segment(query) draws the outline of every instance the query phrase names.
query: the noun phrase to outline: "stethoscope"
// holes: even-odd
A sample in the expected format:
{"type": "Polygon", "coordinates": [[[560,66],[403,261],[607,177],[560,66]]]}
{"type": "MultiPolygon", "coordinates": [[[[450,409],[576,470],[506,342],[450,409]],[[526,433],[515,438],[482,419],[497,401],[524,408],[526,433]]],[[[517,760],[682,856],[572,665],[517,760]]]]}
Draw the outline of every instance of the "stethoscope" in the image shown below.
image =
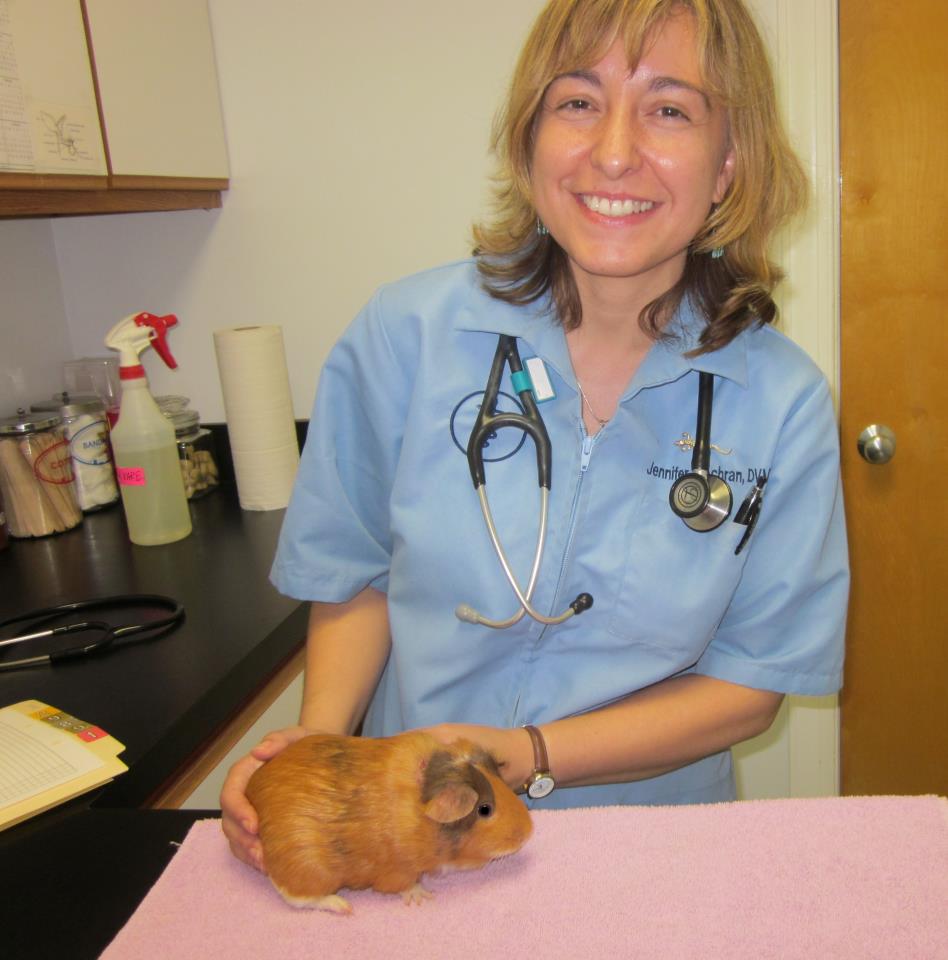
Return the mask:
{"type": "MultiPolygon", "coordinates": [[[[534,397],[530,376],[523,368],[515,337],[501,334],[499,338],[481,406],[470,435],[466,450],[470,473],[492,544],[507,579],[520,605],[518,612],[502,621],[485,617],[467,604],[460,604],[454,612],[460,620],[499,629],[511,627],[527,614],[541,624],[556,625],[593,607],[593,597],[585,592],[579,594],[560,615],[548,617],[535,610],[531,604],[546,541],[552,461],[551,443],[534,397]],[[536,449],[538,481],[540,492],[540,519],[535,551],[526,590],[521,588],[506,556],[494,522],[487,497],[483,450],[499,429],[517,428],[532,438],[536,449]],[[510,369],[512,387],[519,397],[523,413],[496,411],[501,380],[506,366],[510,369]]],[[[669,495],[670,508],[692,530],[703,533],[716,529],[730,517],[733,501],[731,489],[724,479],[710,472],[711,428],[713,400],[713,374],[699,370],[698,409],[691,469],[673,482],[669,495]]],[[[761,473],[735,517],[735,521],[748,527],[734,552],[740,554],[756,524],[762,502],[766,475],[761,473]]]]}
{"type": "Polygon", "coordinates": [[[34,610],[0,621],[0,630],[16,623],[29,624],[29,631],[0,641],[0,649],[22,643],[70,634],[91,633],[92,639],[86,638],[78,644],[14,661],[0,662],[0,671],[49,664],[57,664],[65,660],[105,653],[113,647],[115,641],[134,636],[138,640],[155,639],[174,629],[184,617],[184,606],[177,601],[164,595],[132,594],[107,597],[61,604],[34,610]],[[43,629],[36,629],[44,624],[72,613],[109,607],[122,608],[128,606],[158,608],[168,611],[167,615],[140,623],[114,626],[103,620],[81,620],[43,629]]]}

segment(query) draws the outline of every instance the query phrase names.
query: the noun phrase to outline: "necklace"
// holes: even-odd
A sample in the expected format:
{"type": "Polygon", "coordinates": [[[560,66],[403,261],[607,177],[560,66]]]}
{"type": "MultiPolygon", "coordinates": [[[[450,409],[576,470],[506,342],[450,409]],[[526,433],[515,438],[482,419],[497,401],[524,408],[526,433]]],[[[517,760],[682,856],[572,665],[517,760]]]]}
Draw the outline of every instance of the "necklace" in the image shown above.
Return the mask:
{"type": "Polygon", "coordinates": [[[608,423],[610,418],[601,418],[595,411],[590,403],[580,382],[577,377],[577,383],[582,399],[594,420],[599,424],[600,429],[608,423]]]}

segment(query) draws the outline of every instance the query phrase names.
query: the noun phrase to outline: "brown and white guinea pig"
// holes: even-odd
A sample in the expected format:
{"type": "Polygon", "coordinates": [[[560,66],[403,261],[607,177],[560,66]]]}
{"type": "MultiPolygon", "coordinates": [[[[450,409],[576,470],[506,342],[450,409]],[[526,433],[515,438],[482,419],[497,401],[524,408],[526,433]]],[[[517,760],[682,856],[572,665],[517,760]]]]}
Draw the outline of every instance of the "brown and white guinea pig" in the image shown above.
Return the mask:
{"type": "Polygon", "coordinates": [[[464,739],[445,746],[428,733],[416,731],[385,738],[309,735],[289,746],[253,773],[246,794],[259,815],[259,832],[267,873],[278,891],[290,905],[348,914],[352,907],[336,892],[343,888],[372,888],[380,892],[401,893],[407,904],[431,895],[421,884],[422,874],[446,870],[473,869],[518,850],[532,834],[532,823],[528,810],[501,778],[495,761],[485,750],[464,739]]]}

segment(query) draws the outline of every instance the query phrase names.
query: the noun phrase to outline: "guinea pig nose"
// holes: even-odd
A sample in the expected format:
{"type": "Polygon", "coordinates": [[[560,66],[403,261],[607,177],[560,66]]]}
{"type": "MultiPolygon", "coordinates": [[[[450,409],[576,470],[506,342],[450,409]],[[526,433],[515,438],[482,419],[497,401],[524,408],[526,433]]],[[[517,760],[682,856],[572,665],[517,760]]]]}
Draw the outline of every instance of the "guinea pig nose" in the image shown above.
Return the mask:
{"type": "Polygon", "coordinates": [[[479,816],[485,818],[491,816],[493,813],[493,804],[486,802],[479,804],[477,812],[479,816]]]}

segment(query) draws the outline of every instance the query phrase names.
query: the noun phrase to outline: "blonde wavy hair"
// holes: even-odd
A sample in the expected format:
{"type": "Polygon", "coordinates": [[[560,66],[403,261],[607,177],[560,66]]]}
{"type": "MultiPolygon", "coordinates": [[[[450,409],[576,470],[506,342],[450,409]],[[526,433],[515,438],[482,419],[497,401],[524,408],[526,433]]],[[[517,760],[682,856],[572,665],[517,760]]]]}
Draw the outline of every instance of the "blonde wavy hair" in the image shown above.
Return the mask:
{"type": "Polygon", "coordinates": [[[482,281],[492,296],[514,304],[531,304],[550,292],[557,317],[567,330],[582,322],[581,304],[565,253],[550,235],[540,236],[531,195],[531,165],[537,121],[548,85],[563,73],[593,66],[620,37],[630,65],[636,65],[656,26],[670,16],[687,10],[695,19],[700,69],[708,93],[725,107],[735,159],[732,182],[721,202],[714,206],[688,251],[684,273],[676,285],[646,307],[638,321],[651,336],[661,337],[664,324],[687,294],[707,320],[696,353],[710,352],[727,344],[744,328],[773,321],[777,310],[771,294],[783,274],[768,258],[768,244],[774,231],[806,205],[807,179],[779,121],[770,62],[755,23],[741,0],[552,0],[537,19],[518,60],[505,104],[495,119],[491,145],[499,166],[493,181],[493,217],[474,226],[474,251],[482,281]],[[725,255],[714,259],[709,252],[723,246],[725,255]]]}

